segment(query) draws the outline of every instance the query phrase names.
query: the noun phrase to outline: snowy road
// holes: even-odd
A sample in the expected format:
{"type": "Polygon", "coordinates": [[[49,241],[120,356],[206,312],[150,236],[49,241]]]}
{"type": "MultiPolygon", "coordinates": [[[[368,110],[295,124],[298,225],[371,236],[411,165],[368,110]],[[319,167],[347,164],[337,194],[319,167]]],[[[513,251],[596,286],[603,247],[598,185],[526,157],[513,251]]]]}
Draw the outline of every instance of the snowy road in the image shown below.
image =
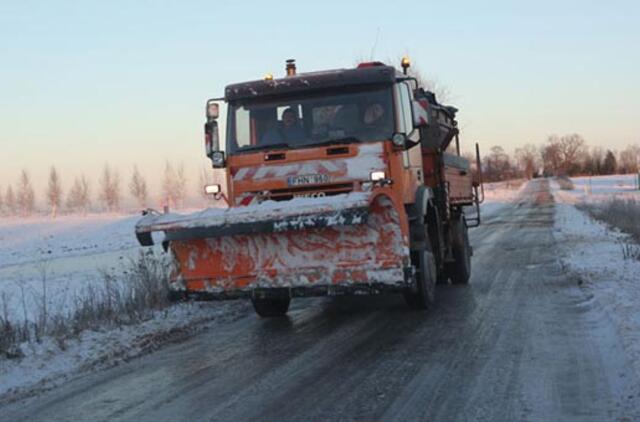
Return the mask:
{"type": "Polygon", "coordinates": [[[1,420],[84,420],[101,421],[124,420],[150,421],[167,420],[318,420],[322,419],[471,420],[640,420],[639,380],[622,348],[610,318],[576,282],[574,278],[563,274],[553,233],[554,206],[546,181],[533,181],[523,190],[521,198],[490,215],[480,228],[472,230],[471,238],[475,253],[470,286],[439,286],[437,307],[430,313],[409,312],[400,297],[350,298],[296,300],[287,319],[261,320],[252,314],[188,340],[109,370],[85,376],[39,397],[0,409],[1,420]]]}

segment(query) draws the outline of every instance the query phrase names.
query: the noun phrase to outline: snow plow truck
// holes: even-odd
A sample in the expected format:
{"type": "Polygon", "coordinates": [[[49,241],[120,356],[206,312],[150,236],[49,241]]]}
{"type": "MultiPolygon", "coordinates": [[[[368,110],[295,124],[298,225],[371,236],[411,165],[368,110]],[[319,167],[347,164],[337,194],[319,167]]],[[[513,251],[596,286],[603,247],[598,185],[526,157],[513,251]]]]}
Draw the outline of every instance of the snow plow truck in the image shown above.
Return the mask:
{"type": "MultiPolygon", "coordinates": [[[[173,296],[198,300],[250,298],[258,315],[265,317],[285,315],[293,297],[356,294],[402,293],[410,307],[427,310],[433,303],[436,283],[467,284],[470,278],[472,249],[468,239],[468,228],[480,225],[479,204],[483,198],[481,174],[472,175],[469,160],[461,157],[455,108],[438,103],[435,94],[424,89],[408,72],[409,60],[403,57],[400,70],[379,62],[362,63],[354,68],[298,74],[293,59],[286,62],[286,75],[279,79],[267,74],[263,79],[226,86],[224,97],[206,102],[205,149],[219,182],[205,187],[207,193],[224,205],[187,215],[146,210],[134,229],[142,246],[153,245],[152,232],[164,232],[162,243],[174,260],[170,286],[173,296]],[[222,102],[226,103],[225,143],[220,141],[218,121],[222,102]]],[[[479,165],[479,151],[476,143],[476,160],[479,165]]]]}

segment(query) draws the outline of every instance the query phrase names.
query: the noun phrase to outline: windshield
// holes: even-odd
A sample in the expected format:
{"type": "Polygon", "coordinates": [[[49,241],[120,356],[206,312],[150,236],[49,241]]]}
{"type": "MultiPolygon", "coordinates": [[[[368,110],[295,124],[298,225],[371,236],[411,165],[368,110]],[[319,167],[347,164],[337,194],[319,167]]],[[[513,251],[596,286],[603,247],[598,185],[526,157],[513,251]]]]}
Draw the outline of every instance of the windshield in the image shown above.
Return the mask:
{"type": "Polygon", "coordinates": [[[312,145],[348,142],[369,141],[390,139],[394,131],[391,85],[349,92],[335,92],[329,91],[266,101],[260,99],[245,101],[239,104],[231,105],[228,117],[227,150],[229,154],[280,148],[298,148],[312,145]]]}

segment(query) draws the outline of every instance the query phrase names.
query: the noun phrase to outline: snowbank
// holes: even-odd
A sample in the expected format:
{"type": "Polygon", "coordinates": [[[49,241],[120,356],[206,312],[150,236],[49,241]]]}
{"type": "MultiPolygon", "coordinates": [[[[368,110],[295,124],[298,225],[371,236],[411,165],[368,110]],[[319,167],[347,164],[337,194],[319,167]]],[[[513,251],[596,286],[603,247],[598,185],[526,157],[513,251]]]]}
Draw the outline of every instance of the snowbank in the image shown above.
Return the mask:
{"type": "Polygon", "coordinates": [[[165,343],[179,340],[196,333],[213,327],[217,324],[234,320],[247,314],[249,305],[245,302],[207,303],[189,303],[177,305],[157,313],[155,317],[143,323],[99,332],[91,331],[84,332],[76,339],[68,340],[62,345],[50,338],[46,338],[40,343],[23,344],[21,348],[25,356],[21,359],[6,360],[0,359],[0,404],[51,388],[88,371],[107,368],[154,350],[165,343]]]}
{"type": "MultiPolygon", "coordinates": [[[[566,271],[575,274],[583,288],[587,289],[593,294],[595,306],[600,306],[613,321],[639,376],[640,374],[640,315],[638,308],[640,301],[640,261],[624,258],[623,247],[629,236],[612,230],[605,225],[592,219],[573,205],[580,200],[592,201],[609,199],[626,189],[628,185],[618,183],[626,178],[614,177],[600,178],[591,186],[598,186],[597,195],[594,190],[590,197],[584,198],[577,192],[560,191],[556,183],[552,183],[556,212],[554,235],[560,247],[562,264],[566,271]]],[[[573,181],[579,186],[583,186],[587,183],[584,177],[573,181]]],[[[625,196],[632,193],[624,192],[625,196]]]]}

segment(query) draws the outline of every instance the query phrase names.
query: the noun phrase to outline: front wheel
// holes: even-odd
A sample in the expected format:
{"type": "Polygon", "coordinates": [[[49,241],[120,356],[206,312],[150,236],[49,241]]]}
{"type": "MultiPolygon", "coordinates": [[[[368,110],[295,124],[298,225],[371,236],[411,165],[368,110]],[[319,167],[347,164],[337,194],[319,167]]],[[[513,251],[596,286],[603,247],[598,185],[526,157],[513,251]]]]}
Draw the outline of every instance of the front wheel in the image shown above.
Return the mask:
{"type": "Polygon", "coordinates": [[[424,310],[432,307],[435,297],[436,269],[435,258],[430,248],[420,251],[415,251],[412,255],[414,254],[414,265],[416,269],[416,290],[408,290],[404,292],[404,299],[411,308],[424,310]]]}
{"type": "Polygon", "coordinates": [[[252,298],[251,300],[255,311],[259,316],[264,317],[274,317],[283,316],[287,313],[290,303],[290,298],[286,297],[287,298],[252,298]]]}

